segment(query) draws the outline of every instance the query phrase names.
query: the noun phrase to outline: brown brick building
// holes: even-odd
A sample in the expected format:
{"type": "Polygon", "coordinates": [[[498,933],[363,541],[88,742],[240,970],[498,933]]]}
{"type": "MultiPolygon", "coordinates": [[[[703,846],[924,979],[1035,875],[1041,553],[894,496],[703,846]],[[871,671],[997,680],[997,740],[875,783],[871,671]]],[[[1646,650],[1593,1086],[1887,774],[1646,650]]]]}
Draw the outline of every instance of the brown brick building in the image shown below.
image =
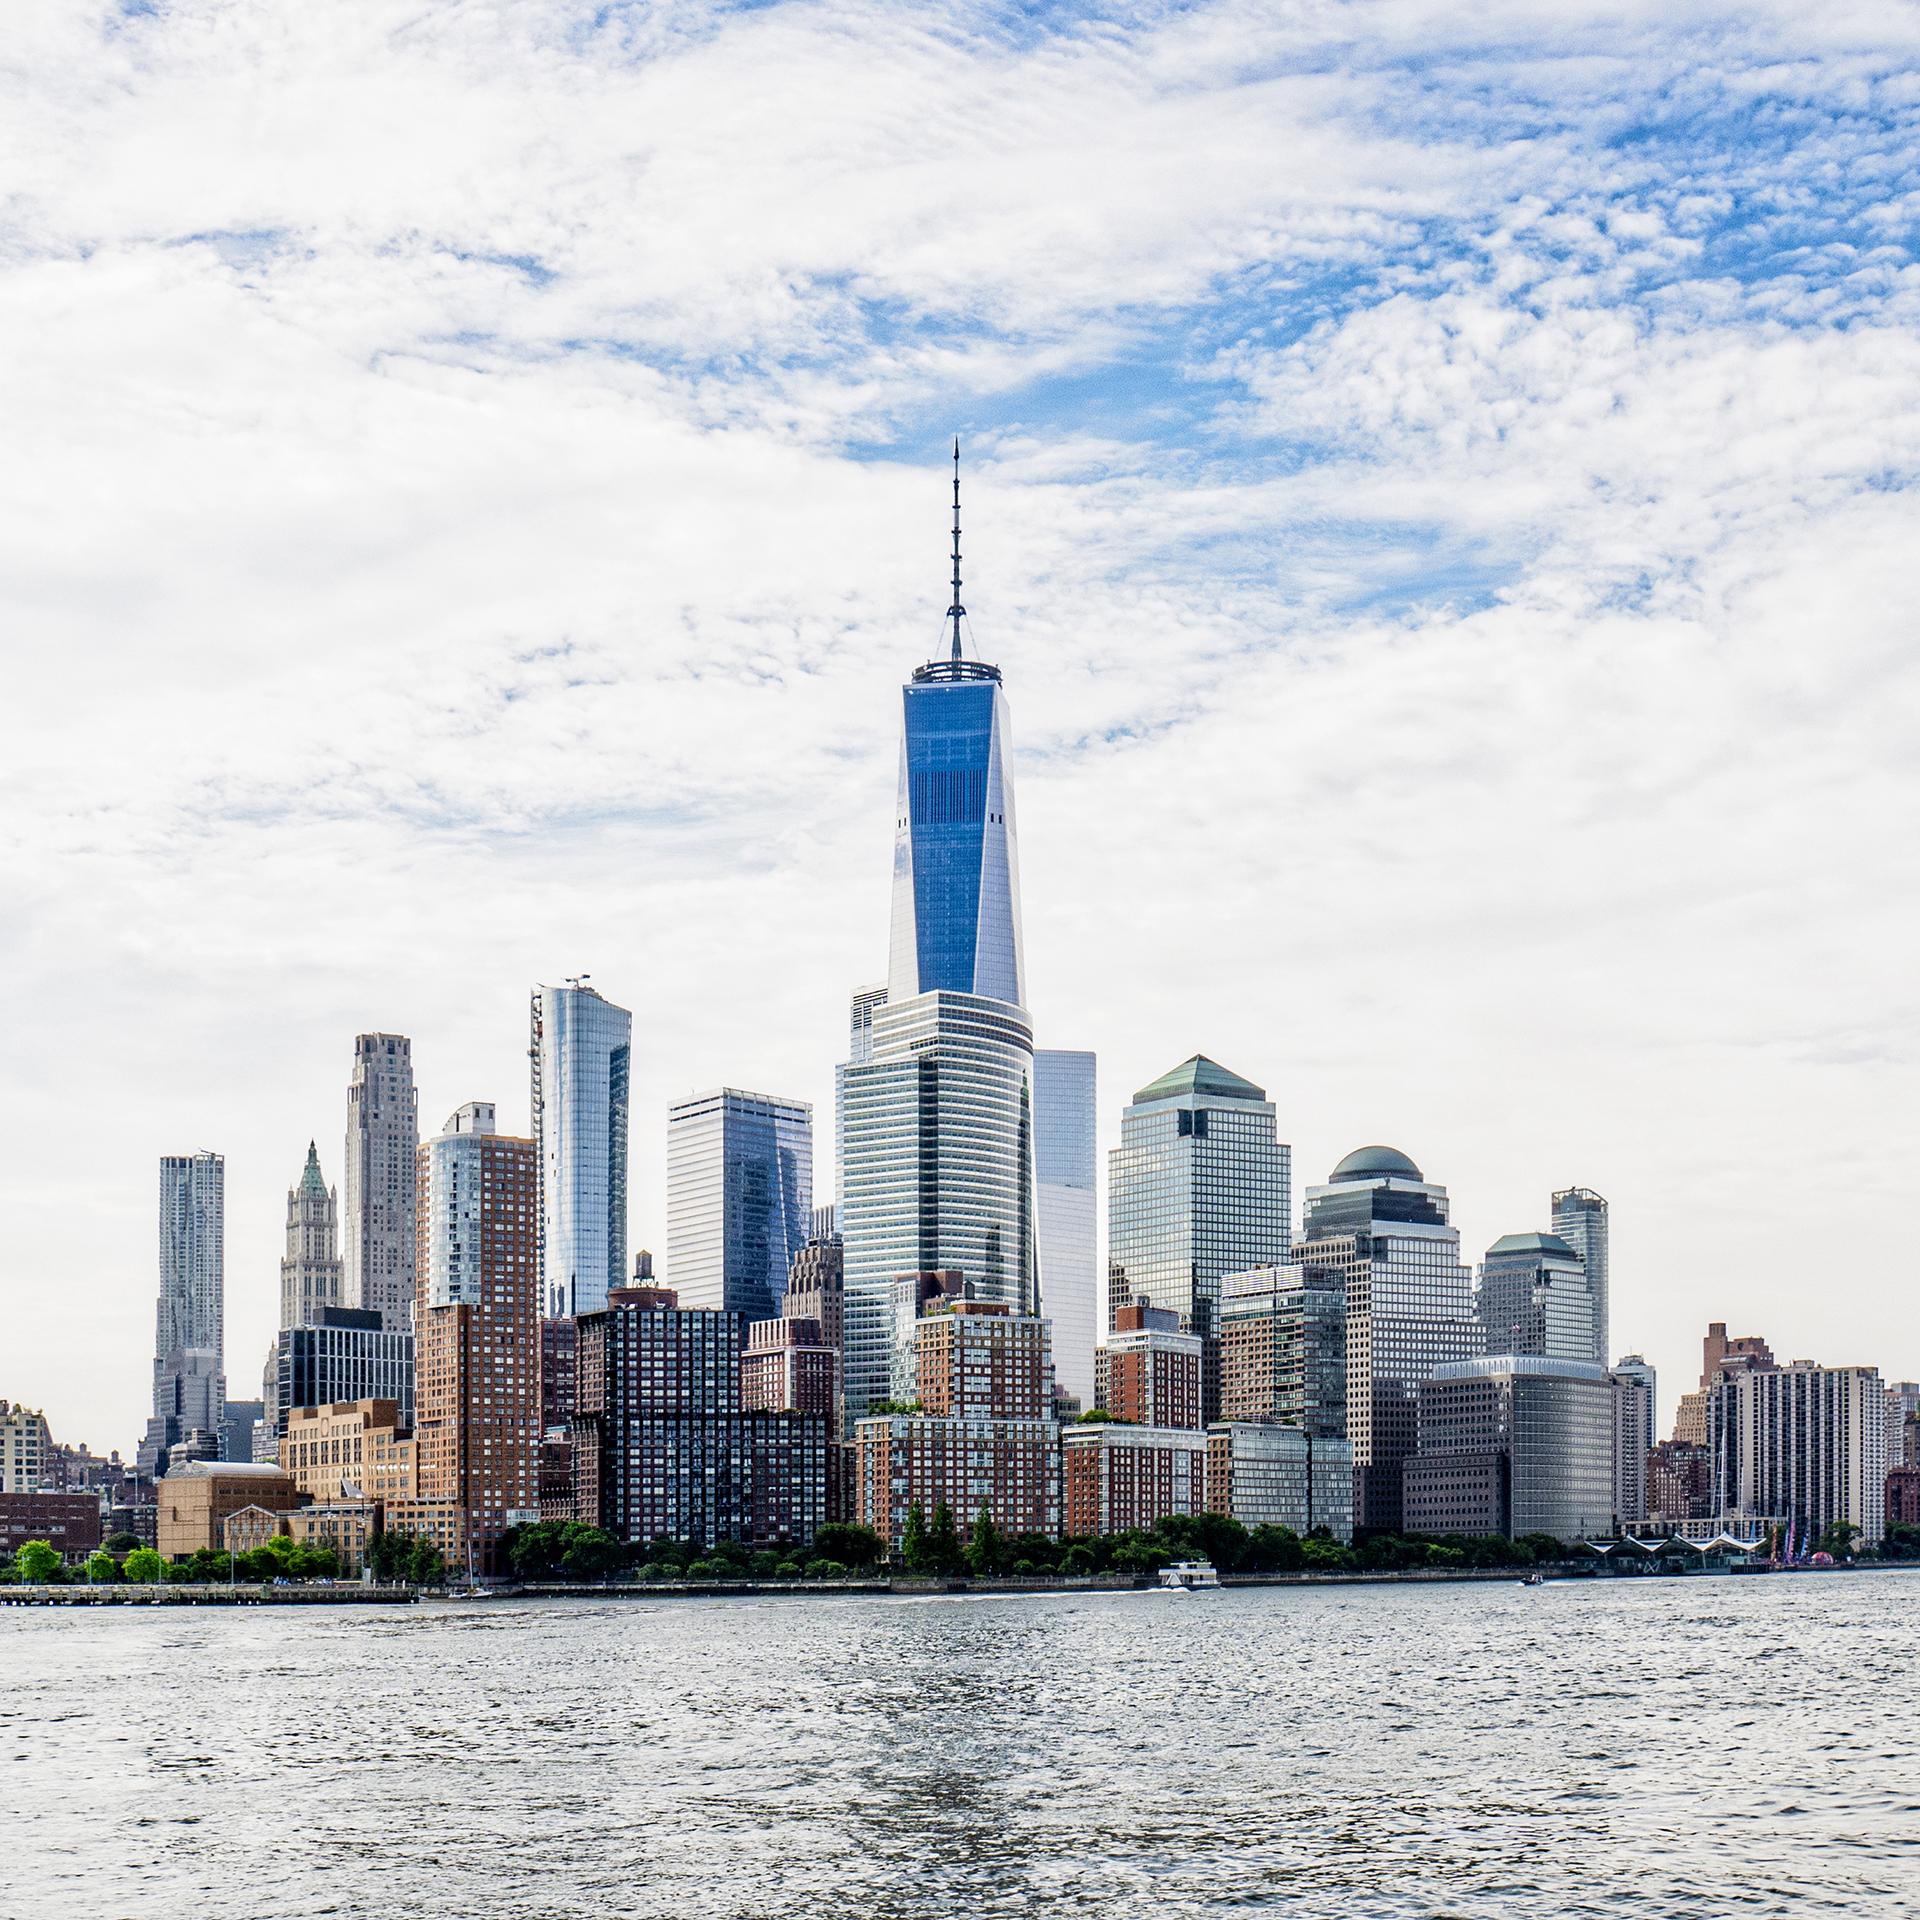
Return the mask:
{"type": "Polygon", "coordinates": [[[1136,1300],[1115,1308],[1112,1329],[1095,1351],[1096,1406],[1118,1419],[1149,1428],[1196,1429],[1202,1425],[1202,1339],[1180,1331],[1176,1313],[1136,1300]]]}
{"type": "Polygon", "coordinates": [[[91,1493],[35,1491],[0,1493],[0,1561],[10,1561],[21,1545],[30,1540],[44,1540],[70,1561],[82,1560],[99,1546],[103,1537],[100,1497],[91,1493]]]}
{"type": "Polygon", "coordinates": [[[1062,1433],[1062,1532],[1068,1538],[1086,1538],[1152,1527],[1165,1517],[1197,1513],[1205,1509],[1206,1434],[1196,1428],[1174,1429],[1098,1423],[1066,1427],[1062,1433]]]}
{"type": "Polygon", "coordinates": [[[225,1521],[252,1506],[273,1513],[289,1513],[303,1498],[291,1477],[277,1466],[238,1463],[190,1462],[157,1483],[157,1550],[169,1561],[206,1549],[225,1549],[225,1521]]]}

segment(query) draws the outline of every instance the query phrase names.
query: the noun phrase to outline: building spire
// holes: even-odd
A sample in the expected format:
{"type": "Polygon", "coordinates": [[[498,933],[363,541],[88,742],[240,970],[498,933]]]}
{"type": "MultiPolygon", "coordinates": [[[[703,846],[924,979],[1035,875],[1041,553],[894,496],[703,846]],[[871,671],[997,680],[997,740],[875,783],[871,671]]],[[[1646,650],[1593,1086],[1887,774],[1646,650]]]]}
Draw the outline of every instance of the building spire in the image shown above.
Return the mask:
{"type": "Polygon", "coordinates": [[[954,446],[952,557],[952,599],[947,616],[952,621],[951,660],[956,664],[962,659],[961,624],[965,611],[961,599],[960,444],[956,435],[954,446]]]}

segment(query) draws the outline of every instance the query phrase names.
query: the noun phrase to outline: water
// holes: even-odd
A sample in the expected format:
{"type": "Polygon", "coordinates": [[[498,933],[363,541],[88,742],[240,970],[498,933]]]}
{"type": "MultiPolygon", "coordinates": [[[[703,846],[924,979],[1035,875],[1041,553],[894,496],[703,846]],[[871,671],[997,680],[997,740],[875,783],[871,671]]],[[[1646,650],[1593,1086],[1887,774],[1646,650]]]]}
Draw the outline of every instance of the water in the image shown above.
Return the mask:
{"type": "Polygon", "coordinates": [[[412,1610],[0,1611],[0,1915],[82,1920],[372,1920],[696,1916],[704,1920],[954,1920],[954,1916],[1157,1916],[1283,1910],[1320,1915],[1910,1914],[1920,1908],[1920,1577],[1892,1573],[1549,1585],[1271,1589],[1196,1595],[461,1604],[412,1610]]]}

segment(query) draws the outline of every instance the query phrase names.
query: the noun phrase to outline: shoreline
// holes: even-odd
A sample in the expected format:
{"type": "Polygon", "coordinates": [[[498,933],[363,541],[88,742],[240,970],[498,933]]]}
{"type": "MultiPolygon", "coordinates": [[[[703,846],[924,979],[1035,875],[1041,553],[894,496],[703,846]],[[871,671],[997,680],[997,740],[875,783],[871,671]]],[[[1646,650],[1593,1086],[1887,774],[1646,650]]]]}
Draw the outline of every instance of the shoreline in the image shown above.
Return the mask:
{"type": "MultiPolygon", "coordinates": [[[[830,1581],[730,1581],[507,1582],[472,1588],[373,1587],[354,1584],[276,1588],[241,1585],[83,1585],[0,1587],[0,1607],[215,1606],[399,1606],[536,1599],[573,1600],[715,1599],[818,1596],[935,1598],[1166,1592],[1152,1576],[1093,1575],[1074,1577],[941,1578],[880,1576],[830,1581]]],[[[1417,1569],[1221,1575],[1218,1591],[1260,1588],[1399,1585],[1526,1584],[1525,1570],[1417,1569]]],[[[1610,1571],[1572,1566],[1541,1570],[1548,1585],[1759,1577],[1780,1574],[1889,1573],[1920,1570],[1920,1561],[1894,1561],[1831,1567],[1691,1567],[1669,1571],[1610,1571]]]]}

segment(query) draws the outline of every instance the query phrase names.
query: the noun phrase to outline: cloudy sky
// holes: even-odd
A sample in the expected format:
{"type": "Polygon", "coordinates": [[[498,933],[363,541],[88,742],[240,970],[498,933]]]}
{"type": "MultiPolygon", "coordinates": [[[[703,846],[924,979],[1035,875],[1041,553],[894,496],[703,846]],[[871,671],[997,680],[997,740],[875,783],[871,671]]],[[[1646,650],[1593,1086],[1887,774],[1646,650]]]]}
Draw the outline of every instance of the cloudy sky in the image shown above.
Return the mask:
{"type": "Polygon", "coordinates": [[[938,642],[949,435],[968,443],[967,595],[977,647],[1005,667],[1017,734],[1030,992],[1042,1043],[1097,1048],[1108,1134],[1127,1091],[1200,1049],[1269,1087],[1304,1184],[1361,1141],[1392,1141],[1450,1187],[1468,1248],[1543,1222],[1552,1186],[1591,1184],[1615,1207],[1615,1342],[1657,1362],[1664,1421],[1713,1317],[1798,1355],[1919,1376],[1915,1066],[1920,404],[1920,18],[1908,5],[1399,0],[1112,7],[787,5],[15,0],[0,58],[1,947],[14,1030],[5,1054],[0,1394],[46,1405],[58,1438],[129,1448],[148,1410],[157,1155],[213,1147],[228,1157],[228,1369],[251,1392],[274,1321],[285,1195],[312,1135],[337,1181],[352,1035],[411,1033],[427,1123],[476,1096],[526,1125],[526,989],[582,969],[635,1013],[634,1243],[661,1246],[665,1102],[721,1081],[812,1098],[825,1141],[848,987],[883,971],[898,682],[938,642]]]}

